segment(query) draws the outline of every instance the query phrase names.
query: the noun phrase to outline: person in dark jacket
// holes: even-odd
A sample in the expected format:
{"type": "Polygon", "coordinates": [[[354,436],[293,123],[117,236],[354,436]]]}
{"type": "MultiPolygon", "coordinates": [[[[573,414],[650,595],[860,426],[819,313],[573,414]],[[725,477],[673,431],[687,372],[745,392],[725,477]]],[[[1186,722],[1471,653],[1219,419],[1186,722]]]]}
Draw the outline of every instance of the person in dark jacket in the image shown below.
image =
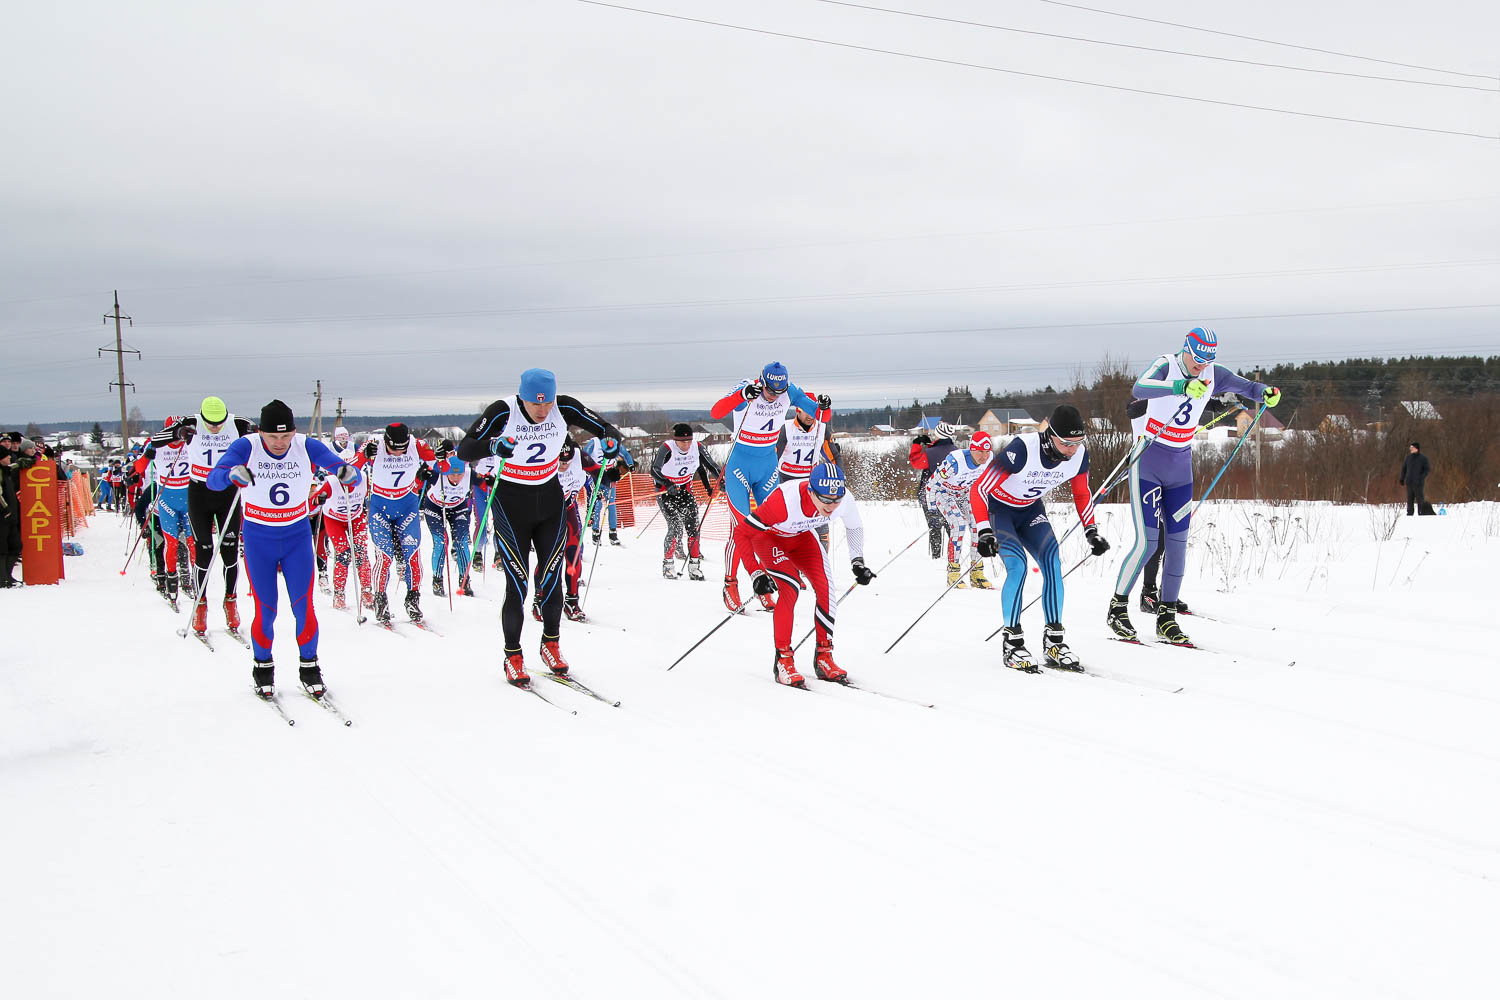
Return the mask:
{"type": "Polygon", "coordinates": [[[1424,492],[1425,481],[1431,470],[1430,462],[1425,455],[1421,454],[1419,442],[1413,441],[1410,446],[1409,452],[1404,461],[1399,482],[1407,488],[1407,515],[1411,516],[1419,511],[1425,514],[1431,511],[1421,509],[1426,507],[1424,492]]]}
{"type": "Polygon", "coordinates": [[[8,446],[0,445],[0,588],[9,588],[20,583],[12,577],[12,569],[20,560],[22,551],[20,525],[21,506],[18,495],[20,474],[15,452],[8,446]]]}
{"type": "Polygon", "coordinates": [[[909,452],[909,464],[920,473],[917,489],[917,498],[927,521],[930,556],[934,559],[943,558],[945,553],[944,536],[947,529],[947,522],[941,512],[927,503],[925,485],[946,457],[957,448],[953,438],[957,432],[955,428],[946,422],[940,422],[933,432],[923,431],[914,437],[909,452]]]}

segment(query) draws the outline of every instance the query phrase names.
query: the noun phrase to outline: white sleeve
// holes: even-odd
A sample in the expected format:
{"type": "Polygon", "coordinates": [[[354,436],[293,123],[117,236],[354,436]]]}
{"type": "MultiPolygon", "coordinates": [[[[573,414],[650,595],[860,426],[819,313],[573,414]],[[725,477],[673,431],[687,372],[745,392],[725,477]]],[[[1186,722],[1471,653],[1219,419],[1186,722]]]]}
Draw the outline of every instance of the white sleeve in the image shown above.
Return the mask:
{"type": "Polygon", "coordinates": [[[862,559],[864,555],[864,540],[863,525],[858,506],[852,494],[846,493],[844,500],[832,514],[844,522],[849,552],[851,559],[862,559]]]}

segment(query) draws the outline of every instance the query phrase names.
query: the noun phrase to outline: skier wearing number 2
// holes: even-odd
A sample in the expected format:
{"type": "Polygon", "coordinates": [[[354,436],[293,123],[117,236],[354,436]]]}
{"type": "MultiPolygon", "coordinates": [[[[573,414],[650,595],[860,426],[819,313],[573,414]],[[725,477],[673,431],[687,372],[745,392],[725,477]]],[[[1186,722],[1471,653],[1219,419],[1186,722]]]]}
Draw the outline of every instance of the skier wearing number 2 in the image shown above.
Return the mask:
{"type": "Polygon", "coordinates": [[[533,548],[539,560],[537,590],[544,618],[540,652],[543,663],[557,676],[567,676],[570,667],[560,652],[560,621],[563,611],[567,534],[564,518],[565,499],[558,475],[560,451],[572,425],[600,438],[604,460],[623,458],[619,430],[576,399],[556,392],[556,375],[536,367],[522,372],[518,393],[493,402],[473,423],[458,448],[458,456],[470,464],[491,455],[504,460],[497,474],[490,511],[496,546],[506,574],[506,593],[501,613],[507,681],[519,687],[531,687],[520,644],[533,548]]]}
{"type": "Polygon", "coordinates": [[[970,500],[978,537],[977,548],[982,557],[1000,555],[1006,574],[1002,589],[1004,620],[1004,666],[1035,673],[1040,669],[1025,645],[1020,615],[1029,552],[1043,575],[1044,651],[1048,665],[1064,669],[1081,670],[1080,662],[1065,643],[1061,620],[1064,594],[1058,543],[1048,519],[1043,498],[1056,487],[1068,482],[1093,555],[1102,555],[1110,547],[1095,527],[1083,420],[1077,408],[1064,403],[1054,409],[1043,429],[1018,435],[995,453],[986,470],[970,487],[970,500]]]}
{"type": "Polygon", "coordinates": [[[1136,540],[1123,560],[1105,621],[1118,637],[1135,642],[1137,635],[1128,615],[1128,595],[1143,566],[1157,548],[1160,525],[1165,521],[1166,535],[1160,600],[1157,606],[1157,638],[1175,645],[1192,645],[1176,621],[1177,603],[1184,572],[1190,512],[1177,521],[1173,515],[1193,500],[1191,446],[1203,410],[1216,393],[1230,392],[1273,408],[1281,400],[1279,389],[1242,378],[1216,362],[1217,335],[1203,326],[1191,329],[1180,352],[1157,357],[1134,384],[1133,397],[1147,401],[1146,411],[1132,421],[1136,438],[1154,436],[1139,459],[1130,468],[1131,508],[1136,540]]]}
{"type": "Polygon", "coordinates": [[[748,570],[756,594],[766,610],[773,610],[775,585],[758,563],[751,534],[745,523],[751,512],[751,499],[757,504],[764,502],[778,485],[776,443],[789,408],[793,406],[813,413],[820,405],[790,381],[786,366],[774,361],[765,365],[759,379],[743,381],[711,407],[711,419],[721,420],[733,413],[734,437],[724,468],[724,489],[734,524],[725,550],[723,603],[733,613],[744,605],[739,596],[736,574],[739,564],[748,570]]]}
{"type": "Polygon", "coordinates": [[[272,400],[260,411],[259,432],[234,440],[206,477],[209,490],[223,490],[235,485],[241,490],[243,553],[255,610],[250,635],[254,661],[252,675],[256,693],[267,700],[274,696],[273,628],[278,606],[278,571],[283,578],[295,618],[300,659],[299,679],[310,696],[321,699],[325,689],[317,657],[319,629],[312,602],[315,558],[307,521],[314,466],[335,473],[345,486],[358,482],[359,474],[321,442],[296,432],[293,411],[281,400],[272,400]]]}

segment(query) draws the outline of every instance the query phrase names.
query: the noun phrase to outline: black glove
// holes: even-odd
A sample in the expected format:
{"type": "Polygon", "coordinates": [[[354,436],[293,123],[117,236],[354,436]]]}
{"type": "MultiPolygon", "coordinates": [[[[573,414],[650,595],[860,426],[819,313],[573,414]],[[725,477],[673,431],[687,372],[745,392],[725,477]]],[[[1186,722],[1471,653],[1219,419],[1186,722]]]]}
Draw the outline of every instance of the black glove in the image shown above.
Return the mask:
{"type": "Polygon", "coordinates": [[[775,592],[776,586],[774,579],[768,574],[762,573],[754,578],[752,582],[754,593],[758,595],[769,595],[775,592]]]}
{"type": "Polygon", "coordinates": [[[373,460],[377,454],[378,444],[375,440],[370,440],[363,446],[363,452],[367,460],[373,460]]]}
{"type": "Polygon", "coordinates": [[[1110,548],[1110,544],[1099,533],[1096,525],[1089,525],[1085,530],[1085,536],[1094,556],[1103,556],[1110,548]]]}
{"type": "Polygon", "coordinates": [[[441,441],[434,451],[435,460],[439,462],[446,460],[451,452],[447,441],[441,441]]]}
{"type": "Polygon", "coordinates": [[[924,432],[914,437],[913,442],[924,446],[929,446],[932,444],[932,440],[929,434],[924,432]]]}
{"type": "Polygon", "coordinates": [[[491,454],[502,459],[507,459],[513,455],[519,441],[513,436],[506,436],[493,439],[490,443],[490,450],[491,454]]]}
{"type": "Polygon", "coordinates": [[[831,410],[832,404],[831,397],[825,393],[821,393],[816,396],[816,401],[820,410],[831,410]]]}
{"type": "Polygon", "coordinates": [[[857,584],[862,585],[867,585],[876,578],[877,574],[866,566],[862,557],[852,559],[851,568],[857,584]]]}
{"type": "Polygon", "coordinates": [[[345,464],[339,468],[337,475],[337,479],[343,486],[347,487],[355,485],[360,480],[360,474],[357,468],[349,464],[345,464]]]}
{"type": "Polygon", "coordinates": [[[749,382],[740,391],[745,400],[752,400],[756,398],[761,394],[762,388],[758,382],[749,382]]]}
{"type": "Polygon", "coordinates": [[[998,540],[991,528],[985,528],[979,532],[976,544],[977,552],[983,557],[993,557],[997,555],[999,550],[998,540]]]}
{"type": "Polygon", "coordinates": [[[419,464],[415,474],[415,478],[418,482],[425,483],[430,482],[436,479],[438,474],[434,467],[424,464],[419,464]]]}

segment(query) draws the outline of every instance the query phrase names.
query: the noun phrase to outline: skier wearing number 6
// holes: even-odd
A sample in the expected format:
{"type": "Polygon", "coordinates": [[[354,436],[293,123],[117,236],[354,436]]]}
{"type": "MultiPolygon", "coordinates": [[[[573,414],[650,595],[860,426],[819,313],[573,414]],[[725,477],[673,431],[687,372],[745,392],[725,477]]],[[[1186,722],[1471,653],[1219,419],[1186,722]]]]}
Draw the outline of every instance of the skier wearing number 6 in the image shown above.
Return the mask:
{"type": "Polygon", "coordinates": [[[977,533],[977,551],[984,557],[1000,555],[1006,574],[1001,593],[1005,618],[1003,661],[1006,667],[1036,673],[1040,668],[1025,646],[1020,617],[1022,592],[1027,573],[1027,553],[1035,560],[1043,575],[1044,649],[1047,665],[1061,669],[1082,670],[1079,660],[1066,645],[1061,620],[1064,593],[1058,543],[1047,517],[1044,498],[1054,488],[1068,482],[1092,554],[1101,556],[1110,546],[1096,529],[1088,478],[1089,461],[1085,442],[1086,430],[1080,412],[1070,404],[1058,405],[1040,431],[1020,434],[996,452],[983,474],[970,487],[970,502],[977,533]]]}
{"type": "Polygon", "coordinates": [[[1165,521],[1166,535],[1156,637],[1174,645],[1192,645],[1176,620],[1191,512],[1176,520],[1173,515],[1193,500],[1191,445],[1204,409],[1215,394],[1229,392],[1272,408],[1280,401],[1280,389],[1245,379],[1216,362],[1217,335],[1203,326],[1191,329],[1180,352],[1157,357],[1138,379],[1133,390],[1134,399],[1147,401],[1145,412],[1132,420],[1135,437],[1151,439],[1143,454],[1130,467],[1131,508],[1136,540],[1124,557],[1105,621],[1119,638],[1136,641],[1137,635],[1128,613],[1128,596],[1140,571],[1158,547],[1161,524],[1165,521]]]}
{"type": "Polygon", "coordinates": [[[295,432],[295,419],[287,404],[274,399],[261,410],[258,432],[233,440],[205,480],[210,490],[240,489],[244,557],[255,609],[250,634],[254,662],[252,676],[256,694],[268,699],[274,696],[273,629],[278,604],[278,571],[283,577],[296,622],[300,659],[299,680],[314,699],[323,697],[324,686],[317,658],[319,629],[312,603],[315,558],[307,524],[309,495],[314,484],[313,467],[333,472],[346,487],[358,481],[358,471],[344,463],[324,443],[295,432]]]}

